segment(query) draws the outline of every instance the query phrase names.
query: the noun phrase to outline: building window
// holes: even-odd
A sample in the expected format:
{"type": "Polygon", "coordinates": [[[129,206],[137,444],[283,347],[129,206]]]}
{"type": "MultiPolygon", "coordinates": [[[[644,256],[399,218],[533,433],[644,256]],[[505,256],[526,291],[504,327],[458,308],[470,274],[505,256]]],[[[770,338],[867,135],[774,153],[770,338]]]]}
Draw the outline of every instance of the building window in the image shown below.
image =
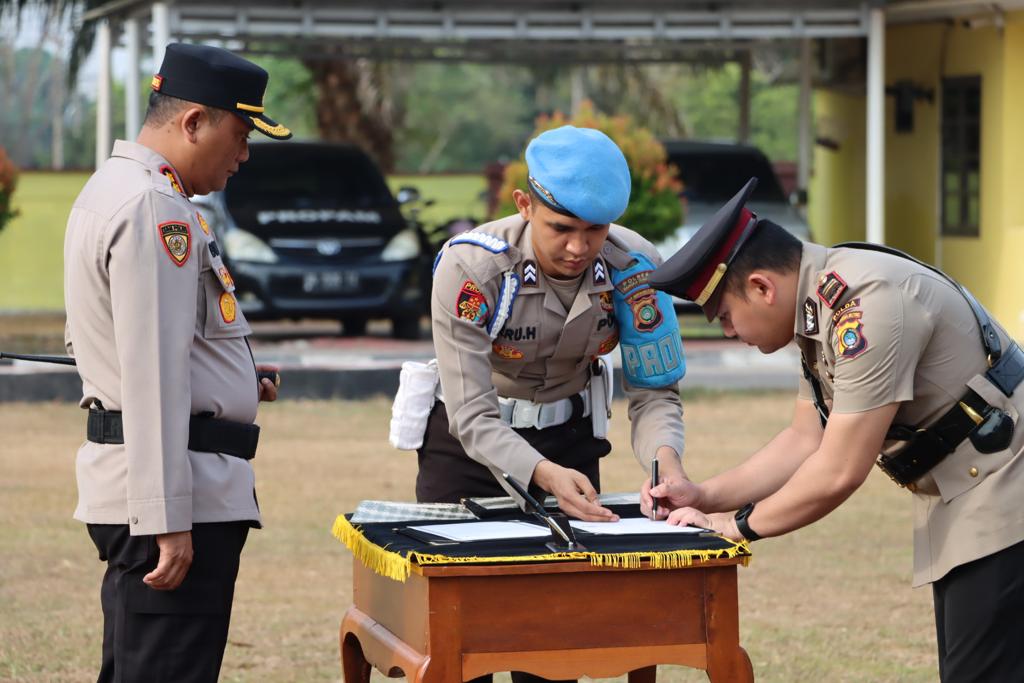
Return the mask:
{"type": "Polygon", "coordinates": [[[978,236],[980,223],[980,130],[981,76],[943,78],[942,87],[942,177],[941,193],[942,234],[950,236],[978,236]]]}

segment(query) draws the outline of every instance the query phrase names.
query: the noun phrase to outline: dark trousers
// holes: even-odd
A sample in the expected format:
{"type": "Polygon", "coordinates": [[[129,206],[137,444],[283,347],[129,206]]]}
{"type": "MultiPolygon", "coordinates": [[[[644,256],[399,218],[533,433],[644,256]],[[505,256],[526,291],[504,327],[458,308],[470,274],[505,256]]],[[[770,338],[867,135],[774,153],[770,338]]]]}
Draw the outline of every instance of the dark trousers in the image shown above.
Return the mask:
{"type": "MultiPolygon", "coordinates": [[[[418,451],[419,468],[416,483],[416,494],[418,502],[438,502],[457,503],[464,497],[503,496],[507,494],[487,467],[469,458],[459,441],[449,434],[449,424],[444,404],[438,400],[429,417],[423,445],[418,451]]],[[[571,420],[565,424],[544,429],[516,429],[515,431],[543,456],[559,465],[576,470],[586,475],[596,490],[600,491],[599,459],[610,453],[611,445],[607,440],[594,438],[590,417],[571,420]]],[[[531,484],[530,491],[535,497],[548,495],[531,484]]]]}
{"type": "Polygon", "coordinates": [[[104,630],[101,668],[97,683],[215,683],[218,678],[227,638],[234,587],[241,552],[250,526],[249,522],[197,523],[192,528],[193,562],[182,584],[173,591],[157,591],[145,585],[141,579],[156,567],[159,553],[154,536],[130,536],[127,525],[86,525],[101,559],[108,564],[101,590],[104,630]]]}
{"type": "Polygon", "coordinates": [[[955,568],[933,585],[940,678],[943,683],[982,683],[1024,681],[1024,562],[1024,541],[994,554],[955,568]]]}
{"type": "MultiPolygon", "coordinates": [[[[431,411],[422,447],[418,451],[419,468],[416,485],[416,493],[418,502],[439,502],[458,503],[462,497],[479,497],[508,495],[488,468],[469,458],[459,441],[449,434],[449,423],[444,405],[439,400],[431,411]]],[[[572,420],[562,425],[543,429],[515,429],[517,433],[546,458],[562,466],[577,470],[586,475],[596,490],[600,491],[599,459],[610,452],[611,448],[609,441],[593,437],[591,421],[588,417],[572,420]]],[[[549,680],[524,672],[511,672],[513,683],[529,683],[549,680]]],[[[540,501],[548,494],[531,485],[530,490],[540,501]]],[[[489,683],[493,678],[489,675],[474,679],[469,683],[489,683]]],[[[567,680],[556,683],[572,683],[567,680]]]]}

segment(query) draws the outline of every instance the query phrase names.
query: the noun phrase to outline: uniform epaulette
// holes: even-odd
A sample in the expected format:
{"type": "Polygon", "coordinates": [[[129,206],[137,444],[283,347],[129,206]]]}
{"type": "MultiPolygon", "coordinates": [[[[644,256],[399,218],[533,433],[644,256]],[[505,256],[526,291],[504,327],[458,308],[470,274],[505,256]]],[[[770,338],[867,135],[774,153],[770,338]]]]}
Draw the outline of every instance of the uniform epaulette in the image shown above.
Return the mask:
{"type": "Polygon", "coordinates": [[[461,234],[453,238],[449,243],[450,245],[465,244],[471,244],[482,247],[495,254],[502,253],[509,249],[509,244],[505,240],[490,234],[473,230],[461,234]]]}

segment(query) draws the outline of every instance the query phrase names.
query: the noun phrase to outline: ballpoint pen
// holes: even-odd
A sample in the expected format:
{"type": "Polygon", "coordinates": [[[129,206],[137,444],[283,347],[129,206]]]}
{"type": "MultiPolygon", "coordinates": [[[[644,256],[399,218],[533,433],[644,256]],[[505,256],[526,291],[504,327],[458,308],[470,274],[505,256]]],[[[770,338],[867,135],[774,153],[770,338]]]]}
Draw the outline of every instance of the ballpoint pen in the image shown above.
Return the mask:
{"type": "Polygon", "coordinates": [[[535,515],[547,524],[557,535],[561,537],[570,548],[574,546],[576,542],[568,536],[564,530],[552,519],[550,515],[536,499],[523,487],[513,478],[507,473],[503,473],[502,476],[516,492],[519,495],[524,499],[535,515]]]}
{"type": "MultiPolygon", "coordinates": [[[[651,473],[651,489],[658,485],[659,473],[659,465],[657,457],[656,455],[652,460],[651,473]]],[[[652,496],[652,508],[650,516],[650,521],[655,521],[657,518],[657,511],[659,504],[658,498],[652,496]]]]}

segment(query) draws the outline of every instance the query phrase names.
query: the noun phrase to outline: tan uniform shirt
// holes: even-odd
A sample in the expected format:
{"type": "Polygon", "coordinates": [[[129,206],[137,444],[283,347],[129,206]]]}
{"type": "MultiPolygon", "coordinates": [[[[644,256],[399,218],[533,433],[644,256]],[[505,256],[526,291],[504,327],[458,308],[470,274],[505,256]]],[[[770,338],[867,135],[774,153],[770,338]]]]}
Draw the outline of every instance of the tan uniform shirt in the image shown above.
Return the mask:
{"type": "Polygon", "coordinates": [[[251,331],[229,290],[234,288],[207,224],[179,188],[174,172],[163,158],[145,146],[117,140],[111,157],[90,179],[75,202],[68,221],[64,252],[68,350],[75,355],[83,385],[83,409],[98,400],[106,410],[123,410],[124,445],[84,443],[79,450],[76,464],[79,498],[75,518],[88,523],[128,524],[132,536],[189,530],[193,523],[260,519],[254,495],[254,472],[249,462],[236,457],[187,450],[190,415],[208,412],[219,418],[248,423],[256,419],[258,388],[253,360],[245,336],[251,331]]]}
{"type": "MultiPolygon", "coordinates": [[[[625,268],[632,260],[627,251],[641,251],[658,264],[662,261],[651,244],[625,227],[612,225],[604,250],[584,278],[568,313],[538,268],[530,237],[530,225],[515,215],[482,226],[476,230],[499,237],[510,245],[507,251],[497,254],[473,244],[446,245],[435,272],[432,296],[432,325],[441,385],[451,430],[471,458],[489,467],[503,486],[502,472],[507,472],[526,486],[542,456],[500,419],[498,396],[526,399],[541,403],[566,398],[584,389],[590,378],[590,363],[596,356],[611,352],[618,343],[618,330],[612,309],[610,267],[625,268]],[[485,327],[496,301],[504,272],[514,270],[522,283],[510,317],[493,344],[485,327]]],[[[634,454],[646,468],[660,446],[669,446],[682,455],[684,443],[681,406],[677,383],[660,389],[639,389],[626,384],[634,454]]]]}
{"type": "MultiPolygon", "coordinates": [[[[800,270],[796,322],[797,341],[812,373],[819,378],[834,413],[858,413],[895,402],[901,403],[893,423],[926,428],[953,406],[970,387],[993,406],[1005,409],[1016,423],[1024,403],[1024,390],[1008,399],[983,376],[988,365],[976,321],[966,300],[949,281],[922,266],[896,256],[848,248],[830,249],[805,243],[800,270]]],[[[1020,502],[1024,484],[1024,428],[1018,424],[1009,450],[981,455],[967,440],[915,484],[914,586],[936,581],[953,568],[1024,540],[1024,519],[1020,502]]],[[[801,398],[813,398],[809,383],[801,380],[801,398]]],[[[1002,328],[998,328],[1004,350],[1010,341],[1002,328]]]]}

